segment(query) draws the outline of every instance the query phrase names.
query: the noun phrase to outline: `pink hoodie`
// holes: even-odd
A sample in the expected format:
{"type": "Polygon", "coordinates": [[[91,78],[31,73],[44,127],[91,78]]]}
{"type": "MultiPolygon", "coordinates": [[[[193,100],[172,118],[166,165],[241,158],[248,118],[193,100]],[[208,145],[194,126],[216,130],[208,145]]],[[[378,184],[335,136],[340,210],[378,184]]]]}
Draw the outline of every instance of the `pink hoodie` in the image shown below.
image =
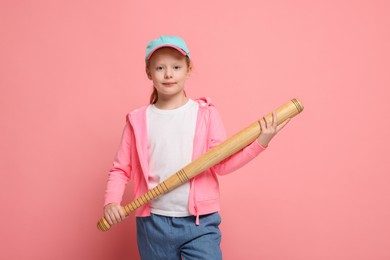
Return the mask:
{"type": "MultiPolygon", "coordinates": [[[[149,170],[148,139],[147,135],[146,114],[147,105],[138,109],[133,111],[127,115],[127,122],[122,137],[121,143],[112,167],[109,173],[105,197],[105,205],[115,202],[121,203],[125,187],[129,179],[134,180],[134,194],[136,199],[148,191],[148,187],[147,183],[149,170]]],[[[254,158],[265,149],[256,141],[255,141],[240,151],[200,174],[190,180],[189,212],[197,217],[197,225],[199,222],[199,215],[212,213],[220,210],[218,175],[224,175],[230,173],[239,168],[254,158]]],[[[194,160],[226,139],[226,133],[221,118],[219,114],[208,98],[201,98],[197,100],[199,106],[194,141],[192,158],[194,160]]],[[[136,216],[149,216],[151,211],[148,203],[135,211],[136,216]]]]}

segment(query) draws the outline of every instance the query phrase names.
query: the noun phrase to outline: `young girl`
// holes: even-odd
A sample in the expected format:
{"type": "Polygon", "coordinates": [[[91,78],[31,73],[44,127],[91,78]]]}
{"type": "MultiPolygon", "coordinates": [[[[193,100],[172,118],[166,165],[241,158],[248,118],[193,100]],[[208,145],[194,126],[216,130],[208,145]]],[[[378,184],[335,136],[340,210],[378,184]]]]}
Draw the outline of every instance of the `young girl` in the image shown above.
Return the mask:
{"type": "MultiPolygon", "coordinates": [[[[147,44],[145,61],[147,77],[153,82],[154,90],[149,104],[128,114],[119,150],[109,175],[105,197],[104,216],[111,225],[119,222],[125,219],[125,212],[120,204],[125,187],[129,179],[133,179],[135,198],[140,196],[201,155],[227,138],[219,113],[208,98],[202,98],[194,100],[187,97],[184,88],[192,69],[189,50],[181,38],[174,36],[162,36],[147,44]]],[[[240,151],[200,174],[186,183],[143,206],[136,210],[137,235],[138,247],[141,258],[145,260],[165,259],[169,260],[180,259],[223,259],[220,247],[221,233],[219,229],[220,215],[219,190],[217,176],[230,173],[250,161],[266,148],[271,139],[279,132],[288,121],[278,126],[275,113],[272,122],[267,122],[264,118],[259,121],[262,131],[257,140],[240,151]]]]}

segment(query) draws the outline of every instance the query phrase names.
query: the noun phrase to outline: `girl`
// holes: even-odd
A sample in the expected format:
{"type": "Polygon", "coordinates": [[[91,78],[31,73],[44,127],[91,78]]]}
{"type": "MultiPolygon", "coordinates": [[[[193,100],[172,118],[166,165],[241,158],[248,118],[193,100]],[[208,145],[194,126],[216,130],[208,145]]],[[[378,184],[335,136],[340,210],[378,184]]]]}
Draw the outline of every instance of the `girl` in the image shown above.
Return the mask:
{"type": "MultiPolygon", "coordinates": [[[[108,178],[105,199],[104,216],[111,225],[119,222],[125,219],[125,212],[120,204],[125,187],[129,179],[133,179],[135,198],[140,196],[195,159],[224,140],[226,136],[221,119],[216,109],[207,98],[192,100],[187,97],[185,91],[185,83],[190,75],[192,68],[189,51],[184,41],[177,36],[162,36],[147,44],[145,61],[147,77],[153,82],[154,89],[149,104],[128,114],[121,143],[108,178]]],[[[223,259],[220,247],[221,233],[219,229],[220,215],[219,191],[217,176],[227,174],[246,164],[264,150],[273,137],[281,130],[288,121],[278,126],[275,113],[273,122],[267,122],[264,118],[259,121],[263,130],[257,140],[240,151],[170,192],[152,201],[136,210],[137,236],[138,247],[141,258],[146,260],[165,259],[169,260],[178,259],[223,259]]]]}

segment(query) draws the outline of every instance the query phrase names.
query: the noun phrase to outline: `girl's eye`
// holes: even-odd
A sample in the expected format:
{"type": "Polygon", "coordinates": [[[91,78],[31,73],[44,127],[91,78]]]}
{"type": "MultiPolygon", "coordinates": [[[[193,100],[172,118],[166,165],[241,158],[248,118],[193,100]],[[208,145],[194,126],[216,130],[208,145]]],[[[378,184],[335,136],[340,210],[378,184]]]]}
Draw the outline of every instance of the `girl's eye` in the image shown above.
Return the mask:
{"type": "Polygon", "coordinates": [[[181,68],[180,66],[175,66],[173,67],[175,71],[176,70],[177,70],[181,68]]]}
{"type": "Polygon", "coordinates": [[[163,69],[163,67],[161,66],[157,66],[156,69],[158,71],[162,71],[163,69]]]}

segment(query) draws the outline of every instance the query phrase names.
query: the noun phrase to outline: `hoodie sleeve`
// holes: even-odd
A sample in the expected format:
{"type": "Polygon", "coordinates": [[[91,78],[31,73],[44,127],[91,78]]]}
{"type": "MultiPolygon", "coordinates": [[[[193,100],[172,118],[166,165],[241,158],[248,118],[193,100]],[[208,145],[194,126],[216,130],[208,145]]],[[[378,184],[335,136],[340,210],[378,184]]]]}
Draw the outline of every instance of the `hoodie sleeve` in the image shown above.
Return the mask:
{"type": "MultiPolygon", "coordinates": [[[[211,168],[213,172],[219,175],[225,175],[230,173],[240,168],[253,159],[265,149],[256,140],[241,150],[227,158],[211,168]]],[[[218,112],[214,107],[210,107],[210,115],[209,138],[209,149],[211,149],[218,145],[226,139],[226,132],[221,118],[218,112]]]]}
{"type": "Polygon", "coordinates": [[[130,179],[131,167],[130,157],[131,135],[131,128],[129,122],[127,122],[124,128],[122,136],[120,145],[115,158],[111,169],[108,174],[108,179],[106,187],[105,196],[105,201],[104,205],[111,203],[119,203],[122,201],[122,197],[125,190],[126,185],[130,179]]]}

